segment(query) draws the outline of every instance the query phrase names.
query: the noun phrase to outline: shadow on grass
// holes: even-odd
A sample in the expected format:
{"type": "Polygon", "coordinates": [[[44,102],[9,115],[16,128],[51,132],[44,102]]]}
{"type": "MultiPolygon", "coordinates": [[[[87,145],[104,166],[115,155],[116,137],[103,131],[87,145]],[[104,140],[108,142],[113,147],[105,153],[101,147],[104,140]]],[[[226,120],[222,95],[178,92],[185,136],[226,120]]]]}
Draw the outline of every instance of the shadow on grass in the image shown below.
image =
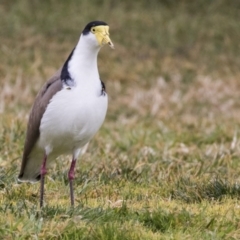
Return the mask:
{"type": "Polygon", "coordinates": [[[175,187],[171,192],[171,196],[173,199],[177,199],[189,203],[194,203],[201,202],[204,200],[211,201],[215,200],[216,201],[220,201],[224,198],[226,197],[239,199],[240,197],[240,185],[237,183],[231,183],[226,180],[215,178],[217,179],[201,182],[193,181],[189,179],[184,178],[180,178],[176,183],[175,187]]]}

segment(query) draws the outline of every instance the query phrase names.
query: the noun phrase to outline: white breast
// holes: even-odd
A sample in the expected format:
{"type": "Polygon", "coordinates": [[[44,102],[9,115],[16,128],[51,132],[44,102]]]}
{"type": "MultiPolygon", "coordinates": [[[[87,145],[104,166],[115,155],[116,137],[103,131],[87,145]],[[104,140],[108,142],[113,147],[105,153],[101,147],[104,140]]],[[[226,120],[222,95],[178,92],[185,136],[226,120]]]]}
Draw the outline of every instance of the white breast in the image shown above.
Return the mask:
{"type": "Polygon", "coordinates": [[[99,80],[99,86],[85,89],[80,86],[74,87],[69,90],[64,88],[53,97],[46,110],[41,121],[40,130],[39,146],[50,153],[51,151],[54,155],[63,154],[70,154],[76,149],[82,148],[95,134],[101,126],[105,118],[108,104],[107,95],[101,94],[101,84],[99,80]]]}

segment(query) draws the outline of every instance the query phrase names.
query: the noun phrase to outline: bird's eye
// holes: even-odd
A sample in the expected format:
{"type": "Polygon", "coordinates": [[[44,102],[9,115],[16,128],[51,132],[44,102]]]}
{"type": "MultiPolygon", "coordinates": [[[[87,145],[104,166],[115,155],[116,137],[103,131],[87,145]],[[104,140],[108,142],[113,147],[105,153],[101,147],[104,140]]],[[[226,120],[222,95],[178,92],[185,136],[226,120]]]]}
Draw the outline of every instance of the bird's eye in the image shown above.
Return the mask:
{"type": "Polygon", "coordinates": [[[92,28],[92,32],[95,32],[95,28],[92,28]]]}

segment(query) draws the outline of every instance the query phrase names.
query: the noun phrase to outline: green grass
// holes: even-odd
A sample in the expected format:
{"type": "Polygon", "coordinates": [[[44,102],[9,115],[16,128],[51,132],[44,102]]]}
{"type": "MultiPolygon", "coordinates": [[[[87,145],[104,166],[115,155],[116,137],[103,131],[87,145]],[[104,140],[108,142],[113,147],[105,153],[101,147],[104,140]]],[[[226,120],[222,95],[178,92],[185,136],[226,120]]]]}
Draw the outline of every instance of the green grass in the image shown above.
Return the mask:
{"type": "Polygon", "coordinates": [[[127,239],[199,239],[240,239],[240,233],[240,176],[240,143],[239,139],[240,113],[239,93],[240,89],[239,75],[239,48],[240,26],[239,11],[240,5],[237,0],[197,1],[182,0],[177,3],[171,0],[157,1],[132,1],[97,0],[91,1],[61,0],[41,1],[20,0],[13,3],[3,0],[0,4],[1,25],[0,32],[1,39],[0,52],[0,81],[1,85],[0,104],[0,239],[127,239]],[[105,123],[90,145],[86,154],[78,161],[74,185],[76,204],[74,209],[70,208],[69,190],[67,174],[71,157],[60,157],[50,169],[46,179],[45,206],[40,212],[39,205],[39,184],[17,184],[17,176],[19,171],[28,115],[35,96],[41,86],[62,64],[76,43],[82,29],[87,22],[97,19],[104,20],[110,25],[111,38],[117,48],[113,51],[106,47],[99,54],[99,67],[101,78],[106,84],[109,97],[109,108],[105,123]]]}

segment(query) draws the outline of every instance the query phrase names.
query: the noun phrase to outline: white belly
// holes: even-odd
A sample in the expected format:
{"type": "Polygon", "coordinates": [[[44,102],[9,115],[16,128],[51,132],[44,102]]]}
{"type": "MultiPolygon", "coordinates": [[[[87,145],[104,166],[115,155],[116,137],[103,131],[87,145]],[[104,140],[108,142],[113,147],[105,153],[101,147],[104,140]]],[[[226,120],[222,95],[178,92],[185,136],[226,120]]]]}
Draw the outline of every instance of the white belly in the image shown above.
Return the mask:
{"type": "Polygon", "coordinates": [[[43,149],[49,153],[51,152],[53,155],[66,154],[71,154],[77,149],[82,148],[95,134],[101,126],[105,118],[108,104],[107,94],[103,95],[98,92],[90,91],[87,92],[81,91],[77,88],[73,88],[70,90],[64,89],[59,92],[53,97],[46,110],[41,121],[40,130],[40,137],[38,145],[43,149]]]}

